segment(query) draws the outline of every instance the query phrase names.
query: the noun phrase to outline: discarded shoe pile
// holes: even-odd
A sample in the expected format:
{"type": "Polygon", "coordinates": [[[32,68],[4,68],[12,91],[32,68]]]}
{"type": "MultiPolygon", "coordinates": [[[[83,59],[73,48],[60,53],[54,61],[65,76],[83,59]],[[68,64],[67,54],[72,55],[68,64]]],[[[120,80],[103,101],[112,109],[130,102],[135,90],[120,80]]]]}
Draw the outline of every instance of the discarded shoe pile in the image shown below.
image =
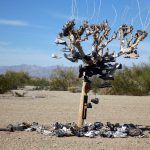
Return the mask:
{"type": "Polygon", "coordinates": [[[140,137],[144,137],[144,133],[145,129],[146,129],[150,132],[150,128],[140,128],[138,125],[130,124],[126,124],[120,125],[119,123],[113,124],[112,125],[109,121],[105,126],[104,124],[100,122],[96,122],[93,124],[86,124],[81,128],[79,129],[76,124],[77,123],[68,123],[64,124],[56,122],[55,124],[49,126],[39,125],[38,123],[34,122],[31,124],[26,123],[22,122],[24,123],[13,125],[11,124],[6,127],[8,128],[0,128],[0,131],[8,131],[12,132],[17,131],[26,131],[30,132],[35,131],[42,134],[49,136],[66,137],[73,136],[82,137],[86,137],[93,138],[97,136],[99,136],[107,138],[124,138],[129,136],[133,137],[136,136],[140,137]]]}

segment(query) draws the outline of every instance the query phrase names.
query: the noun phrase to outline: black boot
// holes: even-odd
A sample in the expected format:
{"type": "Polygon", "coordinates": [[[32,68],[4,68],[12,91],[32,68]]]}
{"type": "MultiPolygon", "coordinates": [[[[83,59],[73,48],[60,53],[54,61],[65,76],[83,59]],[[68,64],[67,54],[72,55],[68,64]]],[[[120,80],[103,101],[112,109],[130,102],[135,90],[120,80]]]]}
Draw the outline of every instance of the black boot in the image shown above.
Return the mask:
{"type": "Polygon", "coordinates": [[[92,108],[92,104],[91,103],[87,103],[87,108],[92,108]]]}
{"type": "Polygon", "coordinates": [[[91,102],[95,104],[98,104],[99,103],[99,99],[97,98],[93,98],[95,99],[91,99],[91,102]]]}

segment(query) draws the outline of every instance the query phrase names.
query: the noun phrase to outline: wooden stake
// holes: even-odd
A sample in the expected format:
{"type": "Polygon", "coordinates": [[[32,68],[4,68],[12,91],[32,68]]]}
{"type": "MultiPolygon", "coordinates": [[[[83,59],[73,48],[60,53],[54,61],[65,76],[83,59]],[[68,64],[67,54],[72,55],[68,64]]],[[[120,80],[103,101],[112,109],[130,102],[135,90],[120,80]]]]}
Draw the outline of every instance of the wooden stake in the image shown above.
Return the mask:
{"type": "Polygon", "coordinates": [[[89,88],[89,83],[84,81],[83,80],[82,89],[80,100],[79,108],[78,119],[77,125],[80,129],[82,127],[84,123],[84,119],[86,119],[87,105],[88,100],[87,93],[88,93],[90,89],[89,88]]]}

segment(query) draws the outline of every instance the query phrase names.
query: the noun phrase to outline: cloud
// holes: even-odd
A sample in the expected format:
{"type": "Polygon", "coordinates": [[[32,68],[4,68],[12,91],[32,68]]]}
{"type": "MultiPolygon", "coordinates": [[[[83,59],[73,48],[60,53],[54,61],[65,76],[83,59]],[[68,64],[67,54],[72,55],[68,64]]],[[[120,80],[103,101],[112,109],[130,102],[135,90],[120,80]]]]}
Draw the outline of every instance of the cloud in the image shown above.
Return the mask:
{"type": "Polygon", "coordinates": [[[14,26],[17,27],[27,27],[41,29],[49,29],[49,27],[43,26],[44,25],[30,24],[30,23],[25,21],[17,20],[11,19],[13,20],[5,19],[0,19],[0,25],[14,26]]]}
{"type": "Polygon", "coordinates": [[[27,22],[19,20],[14,20],[4,19],[0,19],[0,25],[4,25],[13,26],[20,26],[18,27],[28,26],[29,24],[27,22]]]}

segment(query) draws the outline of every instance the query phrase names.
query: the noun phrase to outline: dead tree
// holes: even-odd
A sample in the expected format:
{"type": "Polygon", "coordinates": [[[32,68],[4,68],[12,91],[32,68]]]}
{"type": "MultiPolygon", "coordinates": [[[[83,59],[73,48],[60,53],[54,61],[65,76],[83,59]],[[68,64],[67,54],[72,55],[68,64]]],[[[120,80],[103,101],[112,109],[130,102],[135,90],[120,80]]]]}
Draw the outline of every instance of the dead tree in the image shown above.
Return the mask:
{"type": "Polygon", "coordinates": [[[115,31],[111,37],[109,37],[109,36],[111,29],[109,25],[107,20],[100,24],[95,24],[89,25],[88,21],[84,21],[82,25],[77,29],[75,27],[75,20],[70,20],[64,25],[61,34],[60,32],[57,38],[55,43],[63,45],[65,46],[65,50],[67,46],[68,51],[65,51],[69,53],[69,54],[64,53],[65,58],[72,62],[76,62],[80,59],[83,63],[84,64],[79,67],[79,78],[83,78],[82,92],[81,94],[79,110],[78,121],[78,127],[82,127],[83,123],[85,118],[86,120],[87,108],[91,108],[91,104],[89,103],[88,102],[88,93],[90,90],[90,77],[94,76],[95,75],[104,80],[114,80],[114,73],[117,69],[121,69],[123,65],[116,63],[116,58],[122,55],[126,58],[136,58],[140,55],[137,54],[137,47],[140,42],[144,40],[148,33],[147,32],[142,30],[138,30],[134,36],[133,33],[133,26],[129,26],[125,24],[123,24],[116,32],[115,31]],[[120,42],[120,50],[119,52],[115,54],[114,52],[110,54],[107,46],[114,40],[116,39],[119,38],[120,42]],[[82,42],[86,42],[91,36],[92,38],[91,52],[90,54],[86,54],[81,44],[82,42]],[[105,54],[104,50],[106,50],[105,54]]]}

